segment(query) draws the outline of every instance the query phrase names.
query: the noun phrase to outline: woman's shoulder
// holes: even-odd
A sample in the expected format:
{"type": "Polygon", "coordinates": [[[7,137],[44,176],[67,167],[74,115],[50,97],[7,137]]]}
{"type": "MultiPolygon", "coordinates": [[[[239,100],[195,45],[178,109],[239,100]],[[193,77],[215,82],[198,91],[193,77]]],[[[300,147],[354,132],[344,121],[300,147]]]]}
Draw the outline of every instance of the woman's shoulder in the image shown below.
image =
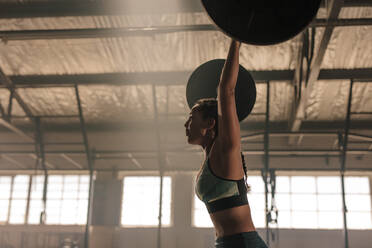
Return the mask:
{"type": "Polygon", "coordinates": [[[221,147],[221,143],[216,141],[209,155],[209,165],[216,174],[217,175],[222,177],[236,180],[241,178],[244,172],[242,169],[242,164],[240,150],[238,151],[230,150],[226,151],[222,145],[221,147]]]}

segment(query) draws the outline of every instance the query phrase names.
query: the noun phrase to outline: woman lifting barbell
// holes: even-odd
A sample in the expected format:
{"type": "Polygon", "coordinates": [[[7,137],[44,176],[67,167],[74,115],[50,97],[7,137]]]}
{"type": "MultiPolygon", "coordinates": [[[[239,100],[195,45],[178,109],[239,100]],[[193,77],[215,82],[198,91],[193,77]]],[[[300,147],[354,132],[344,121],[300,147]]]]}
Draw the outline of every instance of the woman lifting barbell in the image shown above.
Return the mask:
{"type": "MultiPolygon", "coordinates": [[[[257,233],[252,221],[250,207],[247,199],[246,172],[244,158],[241,153],[240,131],[239,120],[235,99],[235,88],[238,80],[239,64],[239,54],[240,42],[232,40],[227,58],[224,64],[218,87],[217,99],[209,98],[197,100],[191,111],[188,119],[185,124],[188,143],[202,146],[205,153],[205,160],[197,176],[196,191],[198,196],[206,205],[216,231],[216,248],[241,248],[245,247],[254,248],[266,248],[267,246],[257,233]]],[[[255,87],[253,87],[253,93],[246,105],[250,113],[255,101],[255,87]]],[[[191,97],[190,90],[196,76],[192,75],[188,84],[188,101],[191,97]]]]}
{"type": "Polygon", "coordinates": [[[243,120],[251,111],[254,105],[256,97],[256,90],[254,81],[249,72],[239,65],[239,56],[240,42],[257,45],[273,45],[287,40],[295,36],[308,26],[318,11],[320,4],[320,0],[299,1],[295,0],[277,1],[273,0],[265,1],[236,1],[224,0],[218,1],[202,0],[203,5],[213,22],[226,34],[233,37],[226,60],[212,60],[198,67],[192,74],[187,85],[186,94],[188,104],[191,109],[189,117],[185,124],[188,143],[201,146],[205,154],[205,160],[201,167],[196,180],[196,194],[206,205],[216,232],[216,248],[268,248],[265,243],[258,234],[253,223],[249,204],[247,198],[248,187],[246,183],[247,171],[241,150],[240,131],[239,121],[243,120]],[[216,87],[218,93],[216,98],[216,87]]]}

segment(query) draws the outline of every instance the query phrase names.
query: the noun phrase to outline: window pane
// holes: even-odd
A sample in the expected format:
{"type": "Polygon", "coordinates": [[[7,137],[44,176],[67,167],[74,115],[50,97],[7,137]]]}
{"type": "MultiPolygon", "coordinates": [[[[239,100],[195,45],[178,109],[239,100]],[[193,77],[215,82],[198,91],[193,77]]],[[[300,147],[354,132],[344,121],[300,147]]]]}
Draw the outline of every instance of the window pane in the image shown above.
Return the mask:
{"type": "Polygon", "coordinates": [[[62,198],[63,184],[60,182],[54,182],[54,180],[48,180],[47,194],[47,198],[50,199],[60,199],[62,198]]]}
{"type": "Polygon", "coordinates": [[[370,195],[346,195],[346,204],[348,211],[371,211],[371,200],[370,195]]]}
{"type": "Polygon", "coordinates": [[[2,176],[1,178],[0,176],[0,199],[9,199],[10,197],[11,181],[11,177],[6,177],[2,176]]]}
{"type": "MultiPolygon", "coordinates": [[[[125,177],[123,187],[122,222],[123,225],[134,226],[153,226],[158,224],[159,205],[160,177],[125,177]]],[[[163,187],[162,222],[165,226],[170,225],[171,188],[171,181],[170,177],[163,177],[163,187]]]]}
{"type": "Polygon", "coordinates": [[[316,192],[315,179],[314,177],[302,176],[294,176],[296,177],[291,177],[291,189],[293,193],[314,193],[316,192]]]}
{"type": "Polygon", "coordinates": [[[262,177],[258,176],[249,176],[248,174],[247,181],[248,185],[250,185],[252,194],[253,193],[261,193],[265,192],[264,185],[264,183],[262,177]]]}
{"type": "Polygon", "coordinates": [[[208,212],[203,202],[199,200],[199,199],[195,194],[194,196],[194,207],[193,222],[195,227],[213,227],[213,224],[211,220],[208,212]]]}
{"type": "Polygon", "coordinates": [[[66,199],[76,199],[78,196],[78,184],[76,183],[71,182],[71,183],[64,184],[63,194],[63,198],[66,199]]]}
{"type": "Polygon", "coordinates": [[[265,210],[265,198],[264,194],[255,194],[252,193],[248,194],[248,199],[250,207],[252,211],[261,211],[265,210]]]}
{"type": "Polygon", "coordinates": [[[39,224],[40,220],[40,215],[42,211],[42,200],[41,200],[35,199],[37,200],[31,200],[30,203],[28,219],[28,223],[31,224],[39,224]]]}
{"type": "Polygon", "coordinates": [[[67,185],[71,185],[69,184],[76,185],[79,183],[79,176],[75,175],[68,175],[64,177],[64,184],[67,185]]]}
{"type": "Polygon", "coordinates": [[[371,212],[350,212],[348,213],[347,214],[347,222],[348,228],[353,229],[371,229],[372,227],[371,218],[371,212]]]}
{"type": "Polygon", "coordinates": [[[276,192],[281,193],[286,193],[290,192],[290,182],[289,177],[281,176],[277,177],[276,178],[276,192]]]}
{"type": "Polygon", "coordinates": [[[289,194],[277,194],[275,197],[276,202],[278,210],[280,211],[285,210],[290,210],[291,206],[290,205],[291,201],[290,196],[289,194]]]}
{"type": "Polygon", "coordinates": [[[278,217],[278,227],[283,228],[290,228],[291,226],[291,213],[288,211],[283,211],[279,210],[278,217]]]}
{"type": "Polygon", "coordinates": [[[340,194],[341,192],[341,181],[340,177],[327,177],[323,176],[321,177],[317,177],[317,189],[319,193],[336,193],[340,194]]]}
{"type": "Polygon", "coordinates": [[[315,212],[303,212],[300,211],[296,212],[292,212],[292,227],[297,228],[317,228],[318,225],[317,220],[317,213],[315,212]]]}
{"type": "Polygon", "coordinates": [[[31,199],[42,199],[43,194],[44,182],[44,176],[33,176],[32,179],[31,192],[31,196],[30,194],[31,199]]]}
{"type": "Polygon", "coordinates": [[[10,185],[11,183],[11,177],[9,176],[0,176],[0,186],[1,184],[10,185]]]}
{"type": "Polygon", "coordinates": [[[9,200],[0,200],[0,222],[5,222],[7,221],[8,211],[9,204],[9,200]]]}
{"type": "Polygon", "coordinates": [[[24,223],[24,219],[25,217],[27,200],[12,200],[11,205],[10,216],[9,223],[14,224],[22,224],[24,223]]]}
{"type": "Polygon", "coordinates": [[[61,224],[74,224],[76,223],[77,211],[77,201],[75,200],[65,200],[62,202],[61,209],[61,224]]]}
{"type": "Polygon", "coordinates": [[[85,175],[82,175],[78,178],[80,178],[80,183],[85,184],[89,184],[89,176],[85,175]]]}
{"type": "Polygon", "coordinates": [[[67,175],[60,175],[56,176],[50,176],[48,182],[48,194],[47,205],[46,214],[47,212],[46,223],[49,224],[60,224],[64,225],[85,224],[87,216],[87,195],[88,189],[86,181],[87,176],[67,175]],[[79,198],[80,195],[83,198],[79,198]]]}
{"type": "Polygon", "coordinates": [[[362,193],[369,194],[370,190],[369,189],[369,181],[367,177],[346,177],[345,180],[345,191],[347,194],[362,193]]]}
{"type": "Polygon", "coordinates": [[[332,229],[339,229],[343,228],[343,214],[340,212],[319,212],[318,214],[319,228],[332,229]]]}
{"type": "Polygon", "coordinates": [[[19,175],[14,177],[13,187],[12,196],[13,199],[26,199],[28,194],[29,180],[29,176],[21,175],[19,175]]]}
{"type": "Polygon", "coordinates": [[[48,198],[46,208],[46,223],[49,224],[58,224],[59,222],[61,202],[60,200],[49,200],[48,198]]]}
{"type": "Polygon", "coordinates": [[[340,195],[328,194],[330,195],[318,195],[318,207],[319,211],[341,211],[342,209],[342,196],[340,195]]]}
{"type": "Polygon", "coordinates": [[[261,228],[266,226],[265,221],[265,211],[252,211],[251,214],[253,222],[255,226],[256,227],[261,228]]]}
{"type": "Polygon", "coordinates": [[[316,211],[317,207],[316,204],[317,202],[316,195],[305,195],[293,194],[291,197],[291,205],[293,210],[303,210],[316,211]]]}
{"type": "Polygon", "coordinates": [[[79,177],[77,176],[65,176],[64,181],[63,199],[76,199],[78,195],[79,181],[79,177]]]}
{"type": "Polygon", "coordinates": [[[78,203],[78,214],[76,222],[76,224],[78,224],[83,225],[81,224],[86,224],[87,214],[88,204],[88,200],[79,200],[78,203]]]}
{"type": "Polygon", "coordinates": [[[81,199],[88,199],[89,193],[89,184],[84,182],[82,182],[79,186],[79,193],[78,197],[81,199]]]}

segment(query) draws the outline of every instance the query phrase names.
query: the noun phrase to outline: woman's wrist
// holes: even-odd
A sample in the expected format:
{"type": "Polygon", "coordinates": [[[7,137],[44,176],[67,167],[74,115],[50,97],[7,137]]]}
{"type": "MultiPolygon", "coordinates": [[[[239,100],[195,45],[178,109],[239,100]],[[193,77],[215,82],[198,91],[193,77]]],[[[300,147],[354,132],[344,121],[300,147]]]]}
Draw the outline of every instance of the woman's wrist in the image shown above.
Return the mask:
{"type": "Polygon", "coordinates": [[[241,42],[236,40],[232,39],[232,45],[233,45],[238,48],[240,48],[241,44],[241,42]]]}

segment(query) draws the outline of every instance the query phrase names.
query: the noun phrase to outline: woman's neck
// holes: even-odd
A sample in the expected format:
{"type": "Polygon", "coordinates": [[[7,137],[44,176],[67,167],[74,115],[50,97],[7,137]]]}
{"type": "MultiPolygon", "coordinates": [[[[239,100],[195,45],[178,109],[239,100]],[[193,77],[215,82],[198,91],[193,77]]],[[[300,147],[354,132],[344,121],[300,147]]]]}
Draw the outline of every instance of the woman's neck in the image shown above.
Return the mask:
{"type": "Polygon", "coordinates": [[[209,156],[208,155],[210,152],[213,146],[215,139],[209,139],[211,140],[207,140],[202,146],[203,150],[204,150],[205,156],[209,156]]]}

